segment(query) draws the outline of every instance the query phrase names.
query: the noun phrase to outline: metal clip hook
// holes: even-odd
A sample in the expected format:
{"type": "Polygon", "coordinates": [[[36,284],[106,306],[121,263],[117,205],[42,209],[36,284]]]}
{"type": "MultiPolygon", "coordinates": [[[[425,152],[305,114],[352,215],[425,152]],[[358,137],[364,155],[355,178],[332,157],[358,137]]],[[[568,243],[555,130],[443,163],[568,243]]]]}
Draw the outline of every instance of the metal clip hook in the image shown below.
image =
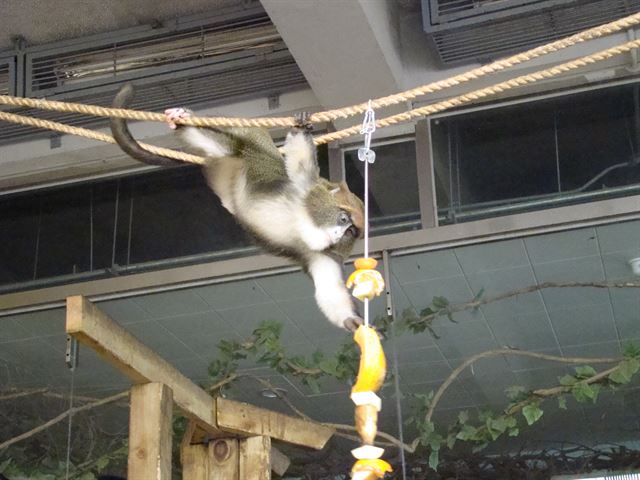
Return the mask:
{"type": "Polygon", "coordinates": [[[365,114],[360,133],[364,135],[365,144],[364,147],[358,149],[358,159],[363,162],[374,163],[376,156],[374,151],[370,149],[372,134],[376,131],[375,114],[373,109],[371,100],[369,100],[369,104],[365,114]]]}

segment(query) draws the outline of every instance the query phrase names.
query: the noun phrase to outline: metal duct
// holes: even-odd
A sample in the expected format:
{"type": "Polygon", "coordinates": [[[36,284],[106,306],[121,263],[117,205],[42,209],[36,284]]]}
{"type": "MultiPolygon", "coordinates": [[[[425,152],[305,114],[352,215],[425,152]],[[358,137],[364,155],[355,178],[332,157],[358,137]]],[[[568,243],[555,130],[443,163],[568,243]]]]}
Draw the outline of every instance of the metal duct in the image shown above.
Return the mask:
{"type": "Polygon", "coordinates": [[[0,57],[0,95],[5,95],[12,94],[14,90],[14,86],[16,82],[15,75],[15,60],[13,57],[5,58],[0,57]]]}
{"type": "Polygon", "coordinates": [[[443,64],[451,65],[474,62],[485,63],[514,52],[525,50],[631,14],[640,10],[640,0],[422,0],[424,25],[424,30],[428,33],[443,64]]]}
{"type": "MultiPolygon", "coordinates": [[[[257,7],[214,16],[179,20],[165,26],[146,26],[87,38],[44,45],[27,49],[24,57],[25,69],[24,83],[19,86],[27,97],[40,97],[106,106],[110,105],[116,92],[124,82],[132,81],[140,88],[133,108],[144,110],[161,110],[170,105],[183,105],[199,109],[240,99],[263,97],[308,87],[306,80],[264,10],[257,7]]],[[[49,112],[29,109],[11,109],[16,113],[81,126],[106,126],[107,120],[68,113],[49,112]]],[[[0,144],[14,142],[26,136],[50,136],[51,132],[4,123],[0,129],[0,144]]],[[[3,66],[0,62],[0,92],[2,92],[3,66]]]]}

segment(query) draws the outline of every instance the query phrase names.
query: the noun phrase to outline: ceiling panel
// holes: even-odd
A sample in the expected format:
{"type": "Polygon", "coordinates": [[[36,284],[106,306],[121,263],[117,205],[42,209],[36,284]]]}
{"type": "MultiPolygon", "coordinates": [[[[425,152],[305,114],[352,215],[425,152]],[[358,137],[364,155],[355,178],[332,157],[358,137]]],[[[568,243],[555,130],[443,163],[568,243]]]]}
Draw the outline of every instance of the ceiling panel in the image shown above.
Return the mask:
{"type": "Polygon", "coordinates": [[[488,316],[487,321],[493,332],[499,344],[502,345],[524,350],[543,350],[556,348],[558,345],[549,317],[545,311],[539,311],[526,314],[520,314],[508,317],[496,317],[488,316]]]}
{"type": "Polygon", "coordinates": [[[490,271],[522,266],[529,266],[529,260],[522,239],[515,239],[502,242],[497,242],[480,245],[473,245],[455,249],[455,253],[464,272],[469,275],[485,271],[490,271]]]}
{"type": "Polygon", "coordinates": [[[439,251],[398,257],[393,259],[391,270],[401,285],[433,279],[456,276],[462,273],[461,269],[453,251],[449,250],[439,251]]]}
{"type": "Polygon", "coordinates": [[[525,238],[524,241],[531,263],[537,264],[582,257],[591,256],[599,254],[595,231],[593,228],[582,229],[567,231],[525,238]]]}
{"type": "Polygon", "coordinates": [[[597,227],[598,239],[602,253],[608,253],[629,250],[633,250],[640,251],[640,222],[636,221],[626,222],[597,227]]]}
{"type": "Polygon", "coordinates": [[[613,317],[611,305],[608,303],[603,304],[583,306],[574,306],[570,308],[557,309],[549,311],[549,315],[561,346],[566,345],[575,345],[588,344],[612,340],[617,340],[617,334],[613,317]]]}

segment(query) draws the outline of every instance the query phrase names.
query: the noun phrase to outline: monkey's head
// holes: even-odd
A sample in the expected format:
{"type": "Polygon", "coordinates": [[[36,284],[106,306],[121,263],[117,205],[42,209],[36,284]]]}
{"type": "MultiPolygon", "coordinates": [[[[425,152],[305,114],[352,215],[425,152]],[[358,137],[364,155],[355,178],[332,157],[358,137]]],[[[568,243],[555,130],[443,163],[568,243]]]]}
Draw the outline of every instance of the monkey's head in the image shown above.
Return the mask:
{"type": "Polygon", "coordinates": [[[345,233],[352,235],[355,238],[361,238],[364,232],[364,206],[362,201],[354,194],[350,191],[345,181],[333,185],[335,185],[331,191],[334,196],[336,202],[339,209],[347,214],[351,224],[345,233]]]}
{"type": "Polygon", "coordinates": [[[324,229],[331,238],[331,242],[340,252],[348,255],[356,239],[362,235],[364,227],[364,207],[362,201],[352,193],[344,182],[337,183],[322,179],[311,189],[306,199],[306,205],[309,213],[315,224],[324,229]]]}

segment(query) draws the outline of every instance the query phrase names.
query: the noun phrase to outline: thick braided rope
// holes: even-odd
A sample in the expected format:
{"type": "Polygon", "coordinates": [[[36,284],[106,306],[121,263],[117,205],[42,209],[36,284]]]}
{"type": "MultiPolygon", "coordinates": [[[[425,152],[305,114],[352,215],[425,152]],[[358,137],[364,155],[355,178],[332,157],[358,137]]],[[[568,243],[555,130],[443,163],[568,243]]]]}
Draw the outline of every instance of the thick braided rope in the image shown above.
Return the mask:
{"type": "MultiPolygon", "coordinates": [[[[47,129],[67,134],[76,135],[103,142],[115,144],[116,142],[112,136],[96,131],[41,119],[19,115],[7,112],[0,111],[0,121],[5,121],[29,126],[39,128],[47,129]]],[[[203,164],[207,161],[202,157],[161,147],[140,143],[143,148],[152,153],[184,162],[199,164],[203,164]]]]}
{"type": "MultiPolygon", "coordinates": [[[[570,36],[529,50],[491,63],[471,70],[455,76],[392,95],[376,99],[371,101],[371,106],[375,109],[386,107],[405,102],[420,96],[439,91],[471,81],[492,73],[498,72],[533,59],[567,48],[576,44],[608,35],[631,27],[640,23],[640,13],[636,13],[623,18],[600,26],[594,27],[570,36]]],[[[310,116],[311,123],[331,121],[340,118],[344,118],[365,112],[369,105],[368,101],[358,105],[316,113],[310,116]]]]}
{"type": "MultiPolygon", "coordinates": [[[[629,42],[564,63],[553,67],[518,77],[439,102],[381,119],[376,121],[376,127],[381,128],[439,112],[475,101],[515,88],[553,77],[584,66],[608,59],[640,47],[640,40],[634,40],[629,42]]],[[[59,123],[35,118],[22,116],[0,111],[0,120],[53,130],[89,138],[109,143],[116,143],[111,136],[83,128],[74,127],[59,123]]],[[[185,162],[202,164],[206,161],[201,157],[151,145],[141,144],[144,148],[153,153],[185,162]]],[[[356,125],[349,128],[315,137],[313,142],[317,145],[343,139],[360,133],[361,125],[356,125]]]]}
{"type": "MultiPolygon", "coordinates": [[[[387,117],[376,121],[376,127],[381,128],[429,115],[476,101],[508,90],[551,78],[570,71],[623,54],[640,47],[640,40],[634,40],[623,44],[607,49],[546,69],[518,77],[432,104],[387,117]]],[[[343,139],[360,133],[361,125],[355,125],[349,128],[315,137],[313,142],[317,145],[343,139]]]]}
{"type": "MultiPolygon", "coordinates": [[[[420,96],[442,90],[497,72],[538,57],[564,49],[579,43],[614,33],[631,27],[640,23],[640,12],[623,18],[526,51],[455,76],[392,95],[372,100],[371,105],[375,109],[402,103],[420,96]]],[[[48,100],[16,97],[7,95],[0,95],[0,104],[49,110],[78,113],[95,116],[124,118],[130,120],[166,122],[164,115],[159,113],[98,106],[48,100]]],[[[191,117],[179,120],[177,123],[202,127],[260,127],[264,128],[291,127],[297,123],[295,117],[268,117],[246,118],[222,117],[191,117]]],[[[313,123],[330,121],[363,113],[368,108],[368,102],[346,107],[312,114],[309,120],[313,123]]]]}
{"type": "MultiPolygon", "coordinates": [[[[152,121],[166,123],[166,118],[164,114],[153,112],[106,107],[68,102],[64,102],[41,99],[16,97],[8,95],[0,95],[0,104],[15,106],[74,113],[103,117],[113,117],[131,120],[152,121]]],[[[269,117],[247,118],[217,117],[202,117],[192,116],[175,122],[176,123],[201,127],[259,127],[263,128],[286,127],[293,127],[297,123],[295,117],[269,117]]]]}

